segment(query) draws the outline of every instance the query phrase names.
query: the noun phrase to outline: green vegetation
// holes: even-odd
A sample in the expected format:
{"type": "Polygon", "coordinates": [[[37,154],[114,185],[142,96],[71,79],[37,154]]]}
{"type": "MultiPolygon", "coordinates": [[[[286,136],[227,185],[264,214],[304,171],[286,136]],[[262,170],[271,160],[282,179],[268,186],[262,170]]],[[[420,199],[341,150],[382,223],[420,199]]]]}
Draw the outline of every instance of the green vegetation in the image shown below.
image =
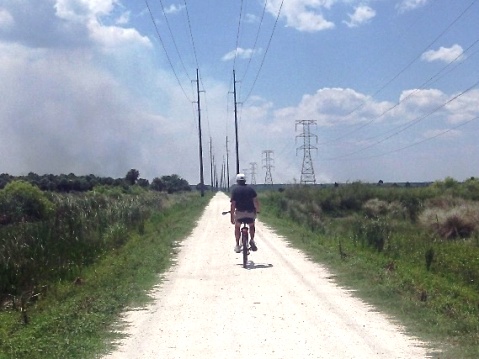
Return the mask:
{"type": "Polygon", "coordinates": [[[443,352],[438,357],[445,358],[479,358],[479,181],[473,178],[463,183],[448,178],[426,187],[403,187],[352,183],[337,187],[325,188],[306,186],[293,187],[281,192],[267,192],[261,194],[262,208],[261,218],[274,227],[295,245],[304,250],[314,259],[326,264],[335,274],[340,284],[356,289],[358,294],[374,305],[399,318],[414,333],[435,343],[443,352]]]}
{"type": "Polygon", "coordinates": [[[0,189],[2,189],[9,183],[15,181],[21,181],[26,182],[44,191],[58,192],[62,193],[77,192],[88,192],[99,186],[115,187],[127,192],[131,190],[131,186],[136,186],[147,189],[172,193],[191,190],[190,186],[187,181],[175,174],[161,177],[155,177],[151,183],[146,179],[140,178],[140,172],[135,169],[129,170],[124,178],[99,177],[92,174],[84,176],[77,176],[73,173],[67,174],[55,175],[51,174],[41,175],[31,172],[26,176],[13,176],[4,173],[0,175],[0,189]]]}
{"type": "MultiPolygon", "coordinates": [[[[119,186],[97,185],[91,191],[60,193],[40,190],[37,186],[25,181],[9,181],[0,193],[0,358],[81,358],[94,357],[94,353],[105,350],[106,333],[126,306],[148,300],[145,291],[158,281],[157,274],[165,270],[170,262],[171,252],[175,242],[186,236],[193,226],[210,197],[200,197],[198,193],[189,191],[167,194],[168,188],[150,190],[137,184],[130,184],[119,186]]],[[[176,175],[164,177],[170,179],[183,181],[176,175]]]]}

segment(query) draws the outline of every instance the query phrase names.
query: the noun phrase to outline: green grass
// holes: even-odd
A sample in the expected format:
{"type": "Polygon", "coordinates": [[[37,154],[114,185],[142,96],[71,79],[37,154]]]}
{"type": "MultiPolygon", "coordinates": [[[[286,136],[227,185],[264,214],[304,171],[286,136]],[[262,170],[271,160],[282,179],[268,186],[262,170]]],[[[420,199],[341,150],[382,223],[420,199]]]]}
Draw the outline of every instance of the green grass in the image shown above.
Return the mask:
{"type": "MultiPolygon", "coordinates": [[[[436,241],[412,224],[405,221],[382,219],[385,223],[380,223],[375,219],[361,219],[357,212],[343,211],[334,211],[334,216],[329,216],[318,210],[320,202],[301,197],[294,199],[294,193],[261,195],[262,205],[261,219],[290,241],[296,247],[304,251],[314,260],[328,266],[339,284],[355,290],[357,295],[386,313],[393,316],[413,334],[432,343],[434,348],[441,351],[435,358],[479,358],[479,285],[477,275],[479,252],[476,239],[457,241],[436,241]],[[433,259],[427,270],[426,252],[433,247],[433,259]],[[380,248],[375,244],[381,236],[385,238],[384,246],[380,248]]],[[[310,193],[310,198],[314,198],[314,194],[310,193]]]]}
{"type": "Polygon", "coordinates": [[[108,253],[100,260],[83,270],[79,279],[75,282],[70,281],[51,284],[45,296],[28,308],[29,324],[23,324],[21,313],[14,311],[0,311],[0,359],[13,358],[94,358],[98,353],[107,351],[115,335],[112,330],[119,315],[126,307],[144,304],[148,301],[147,291],[159,281],[158,273],[163,272],[170,266],[174,242],[185,238],[192,229],[210,198],[208,196],[201,198],[196,194],[189,194],[167,209],[153,213],[141,231],[130,232],[129,239],[123,246],[108,253]]]}

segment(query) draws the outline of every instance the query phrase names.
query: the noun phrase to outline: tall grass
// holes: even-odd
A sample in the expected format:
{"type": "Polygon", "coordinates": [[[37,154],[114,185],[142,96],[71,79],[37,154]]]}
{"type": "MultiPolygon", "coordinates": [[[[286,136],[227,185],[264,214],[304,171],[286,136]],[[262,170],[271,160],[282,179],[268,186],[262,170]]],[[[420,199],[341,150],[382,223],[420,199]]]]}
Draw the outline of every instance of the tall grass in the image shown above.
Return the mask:
{"type": "Polygon", "coordinates": [[[68,280],[51,280],[45,294],[34,303],[30,302],[28,324],[23,323],[20,314],[8,307],[0,312],[0,358],[36,359],[51,358],[97,358],[111,347],[109,343],[122,335],[115,332],[119,327],[117,321],[120,314],[127,307],[142,305],[149,300],[148,292],[159,280],[158,274],[163,272],[170,265],[175,243],[185,237],[191,231],[210,197],[201,198],[196,193],[165,195],[160,197],[151,192],[144,192],[141,199],[115,194],[112,199],[107,194],[101,207],[106,213],[104,219],[116,212],[114,217],[122,219],[106,226],[103,236],[105,242],[114,241],[121,237],[122,246],[112,245],[111,250],[104,250],[94,262],[80,269],[80,276],[70,275],[68,280]],[[135,224],[127,234],[122,221],[125,217],[135,218],[136,214],[125,209],[121,205],[132,201],[150,210],[141,232],[135,224]]]}
{"type": "MultiPolygon", "coordinates": [[[[44,218],[33,220],[23,220],[0,226],[0,302],[3,307],[11,307],[25,312],[29,302],[36,299],[45,292],[52,281],[80,281],[83,269],[94,262],[106,253],[122,246],[128,238],[130,231],[142,232],[146,220],[153,211],[161,210],[166,203],[166,194],[143,191],[138,194],[100,193],[95,192],[80,194],[45,194],[54,209],[44,218]]],[[[28,322],[28,318],[25,313],[24,321],[28,322]]]]}
{"type": "Polygon", "coordinates": [[[309,252],[311,257],[319,259],[337,270],[338,275],[346,284],[354,286],[374,303],[381,305],[386,303],[387,310],[395,314],[421,333],[449,346],[442,358],[476,358],[479,354],[479,205],[479,181],[472,179],[462,183],[447,179],[427,187],[417,188],[386,187],[357,183],[336,188],[299,187],[287,189],[283,192],[273,192],[262,194],[262,218],[280,229],[298,246],[309,252]]]}

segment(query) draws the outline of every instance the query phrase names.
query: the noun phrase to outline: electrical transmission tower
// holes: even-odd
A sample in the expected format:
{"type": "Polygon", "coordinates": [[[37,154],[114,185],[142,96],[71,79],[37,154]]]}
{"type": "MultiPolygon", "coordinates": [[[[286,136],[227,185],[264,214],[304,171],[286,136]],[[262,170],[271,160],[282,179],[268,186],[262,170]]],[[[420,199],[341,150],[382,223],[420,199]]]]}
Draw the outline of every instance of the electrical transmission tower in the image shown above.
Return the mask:
{"type": "Polygon", "coordinates": [[[272,165],[273,161],[272,154],[273,156],[273,151],[271,150],[265,150],[262,152],[264,156],[263,161],[264,165],[263,166],[266,170],[266,174],[264,183],[267,185],[273,185],[272,175],[271,174],[271,170],[274,166],[272,165]]]}
{"type": "Polygon", "coordinates": [[[302,125],[302,133],[296,137],[303,137],[303,145],[296,150],[303,150],[303,161],[301,175],[300,184],[316,184],[316,182],[311,154],[311,149],[318,149],[311,144],[311,138],[315,136],[317,144],[317,136],[310,133],[310,126],[316,124],[316,120],[300,120],[296,122],[296,130],[298,125],[302,125]]]}
{"type": "Polygon", "coordinates": [[[254,185],[255,183],[256,185],[256,177],[255,179],[257,163],[255,162],[250,162],[251,168],[251,181],[250,183],[254,185]]]}

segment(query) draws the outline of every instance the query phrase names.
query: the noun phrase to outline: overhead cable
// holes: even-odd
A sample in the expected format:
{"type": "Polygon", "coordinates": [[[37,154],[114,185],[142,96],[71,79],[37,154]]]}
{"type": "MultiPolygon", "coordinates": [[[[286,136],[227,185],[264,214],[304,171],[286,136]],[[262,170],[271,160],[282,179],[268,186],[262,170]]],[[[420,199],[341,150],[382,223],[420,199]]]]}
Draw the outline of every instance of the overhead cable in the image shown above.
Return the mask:
{"type": "Polygon", "coordinates": [[[199,67],[196,48],[192,30],[190,18],[188,8],[186,1],[187,0],[184,0],[185,9],[186,11],[187,19],[189,30],[190,35],[193,49],[195,59],[196,67],[196,68],[200,68],[199,67]]]}
{"type": "Polygon", "coordinates": [[[261,28],[263,23],[267,5],[268,1],[266,0],[265,0],[262,12],[260,19],[258,28],[252,49],[252,56],[249,57],[249,59],[245,72],[243,76],[243,80],[245,78],[248,72],[252,59],[253,56],[256,49],[256,47],[258,40],[261,28]]]}
{"type": "Polygon", "coordinates": [[[284,2],[284,0],[282,0],[276,18],[272,31],[271,35],[270,37],[266,48],[259,68],[256,74],[255,78],[248,94],[245,98],[243,102],[246,102],[249,98],[252,92],[259,77],[259,75],[261,71],[264,64],[265,59],[271,45],[272,41],[281,13],[284,2]]]}
{"type": "Polygon", "coordinates": [[[178,76],[175,70],[172,62],[167,50],[165,46],[159,30],[154,18],[153,14],[149,5],[148,0],[145,0],[145,3],[149,12],[150,16],[158,37],[165,53],[167,59],[175,77],[183,93],[188,100],[189,102],[193,102],[189,97],[184,89],[178,76]]]}
{"type": "MultiPolygon", "coordinates": [[[[380,157],[394,153],[402,151],[409,148],[414,147],[423,143],[430,141],[446,134],[454,130],[479,119],[479,116],[475,116],[477,117],[472,118],[457,125],[446,130],[440,132],[430,137],[424,139],[396,149],[378,154],[368,156],[351,158],[344,160],[361,160],[375,158],[380,157]]],[[[325,159],[328,160],[330,159],[325,159]]]]}
{"type": "Polygon", "coordinates": [[[358,132],[369,125],[373,122],[384,116],[391,111],[412,97],[420,91],[426,88],[426,85],[430,85],[450,72],[444,74],[445,70],[449,68],[451,65],[456,64],[456,65],[451,71],[459,66],[458,61],[472,48],[478,43],[479,43],[479,39],[477,39],[460,54],[456,56],[453,60],[448,63],[426,81],[421,84],[420,86],[409,93],[403,98],[399,101],[387,109],[382,112],[382,113],[356,128],[340,136],[330,140],[318,143],[321,145],[330,144],[336,142],[341,139],[345,138],[354,133],[358,132]]]}
{"type": "Polygon", "coordinates": [[[162,0],[159,0],[161,5],[163,16],[164,14],[165,21],[169,31],[171,37],[178,56],[178,57],[185,72],[191,82],[191,78],[187,70],[180,53],[171,28],[169,22],[168,17],[167,17],[163,2],[162,0]]]}
{"type": "Polygon", "coordinates": [[[346,154],[334,157],[327,159],[330,160],[339,159],[351,156],[382,143],[391,138],[403,132],[413,126],[417,124],[446,106],[447,105],[470,91],[479,85],[479,81],[476,81],[473,85],[468,88],[460,93],[452,97],[452,98],[438,106],[426,114],[415,119],[407,122],[406,125],[403,125],[396,127],[401,129],[386,137],[367,146],[361,148],[356,151],[346,154]]]}
{"type": "MultiPolygon", "coordinates": [[[[371,97],[374,97],[381,92],[388,86],[398,78],[407,70],[411,67],[413,63],[417,61],[426,50],[427,50],[434,44],[458,22],[470,9],[478,0],[473,0],[449,25],[442,31],[416,56],[409,62],[396,74],[389,80],[371,95],[371,97]]],[[[366,102],[362,103],[348,113],[347,116],[348,116],[356,112],[365,106],[366,102]]],[[[365,127],[364,125],[360,128],[365,127]]]]}

